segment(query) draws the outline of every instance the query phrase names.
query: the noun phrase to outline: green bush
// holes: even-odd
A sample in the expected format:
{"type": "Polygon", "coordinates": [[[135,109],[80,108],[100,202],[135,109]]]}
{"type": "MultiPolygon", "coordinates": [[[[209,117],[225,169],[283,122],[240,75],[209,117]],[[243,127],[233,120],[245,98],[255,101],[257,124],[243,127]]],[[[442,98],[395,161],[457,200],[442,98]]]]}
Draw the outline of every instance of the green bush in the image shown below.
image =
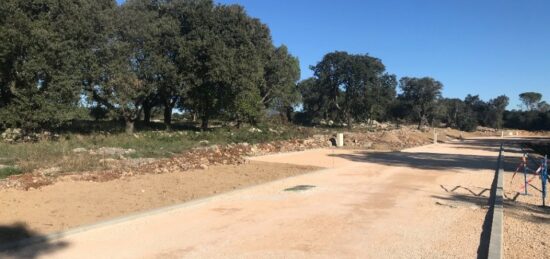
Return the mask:
{"type": "Polygon", "coordinates": [[[19,168],[8,166],[9,167],[0,168],[0,179],[2,179],[8,177],[12,175],[19,174],[22,172],[19,168]]]}

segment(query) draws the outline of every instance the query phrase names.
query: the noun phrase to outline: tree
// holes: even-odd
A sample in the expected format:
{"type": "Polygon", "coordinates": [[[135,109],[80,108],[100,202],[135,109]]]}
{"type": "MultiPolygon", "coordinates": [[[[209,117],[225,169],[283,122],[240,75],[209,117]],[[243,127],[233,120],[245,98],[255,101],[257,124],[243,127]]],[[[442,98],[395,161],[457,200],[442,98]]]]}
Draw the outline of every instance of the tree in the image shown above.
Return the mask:
{"type": "Polygon", "coordinates": [[[479,97],[479,95],[471,95],[469,94],[465,97],[464,102],[465,104],[470,111],[472,115],[476,120],[476,125],[479,124],[486,126],[486,121],[487,113],[489,108],[488,104],[479,97]]]}
{"type": "Polygon", "coordinates": [[[150,83],[154,77],[157,71],[151,71],[155,61],[153,53],[154,44],[150,45],[157,36],[158,28],[155,22],[156,14],[143,8],[144,1],[130,1],[116,9],[113,18],[111,31],[107,31],[109,36],[105,41],[101,49],[97,52],[99,65],[95,75],[95,79],[89,86],[92,99],[110,109],[111,113],[117,117],[121,117],[125,121],[126,133],[133,133],[135,123],[143,109],[146,99],[153,94],[155,90],[150,83]]]}
{"type": "Polygon", "coordinates": [[[441,97],[441,91],[443,87],[443,84],[429,77],[417,78],[404,77],[399,80],[399,85],[402,92],[398,97],[405,102],[413,112],[415,118],[418,122],[418,128],[420,129],[422,125],[428,122],[428,117],[434,115],[437,99],[441,97]]]}
{"type": "Polygon", "coordinates": [[[261,85],[260,90],[260,94],[262,98],[262,102],[266,108],[278,111],[281,113],[286,115],[288,121],[291,121],[291,113],[295,105],[299,102],[300,98],[299,92],[297,87],[297,83],[300,77],[300,71],[298,59],[290,54],[286,46],[282,45],[271,52],[265,66],[264,72],[265,84],[261,85]]]}
{"type": "Polygon", "coordinates": [[[304,82],[300,87],[304,97],[304,107],[308,112],[324,119],[329,119],[345,123],[350,127],[354,120],[376,119],[385,115],[395,97],[395,91],[396,81],[394,76],[385,73],[385,67],[381,60],[367,55],[352,55],[345,52],[333,52],[325,55],[317,65],[313,67],[315,79],[304,82]]]}
{"type": "Polygon", "coordinates": [[[165,125],[167,130],[171,130],[172,116],[173,110],[177,103],[183,98],[186,85],[183,80],[186,74],[179,71],[176,60],[180,54],[178,51],[180,35],[181,30],[178,18],[181,14],[177,10],[171,2],[152,0],[134,0],[125,2],[125,5],[132,5],[137,11],[145,14],[148,18],[146,26],[150,27],[149,32],[151,36],[144,45],[142,54],[147,56],[143,65],[141,78],[144,78],[147,85],[154,90],[145,100],[143,104],[144,117],[144,121],[149,122],[151,114],[151,109],[157,105],[162,104],[164,110],[163,115],[165,125]]]}
{"type": "Polygon", "coordinates": [[[441,100],[441,104],[443,112],[442,117],[442,121],[446,123],[447,127],[458,128],[459,122],[460,124],[460,119],[466,108],[464,102],[457,98],[450,99],[448,98],[444,98],[441,100]]]}
{"type": "Polygon", "coordinates": [[[21,127],[27,130],[37,130],[45,128],[55,128],[70,123],[70,121],[83,115],[78,113],[81,98],[82,84],[85,80],[88,63],[93,54],[95,44],[101,38],[106,14],[117,5],[113,0],[92,1],[88,0],[79,1],[63,0],[32,0],[24,1],[6,0],[0,2],[0,37],[3,41],[0,45],[0,123],[5,127],[21,127]]]}
{"type": "Polygon", "coordinates": [[[543,113],[548,112],[550,112],[550,104],[549,104],[545,101],[541,101],[540,103],[539,101],[538,105],[537,110],[543,113]]]}
{"type": "Polygon", "coordinates": [[[492,99],[488,103],[488,109],[487,113],[485,117],[484,125],[489,127],[496,128],[502,128],[503,124],[503,118],[505,110],[509,103],[509,99],[506,95],[502,95],[492,99]]]}
{"type": "Polygon", "coordinates": [[[214,6],[211,1],[198,1],[201,5],[197,7],[201,11],[185,19],[185,24],[189,31],[186,36],[181,48],[187,50],[190,55],[182,55],[183,59],[178,62],[182,69],[193,75],[189,80],[190,86],[187,95],[191,100],[186,106],[201,116],[201,129],[207,129],[211,118],[223,115],[239,123],[243,121],[254,122],[263,114],[259,85],[263,84],[264,76],[265,53],[272,45],[269,29],[257,19],[250,18],[241,6],[233,5],[229,6],[221,5],[214,6]]]}
{"type": "Polygon", "coordinates": [[[538,104],[541,100],[542,98],[542,94],[535,92],[524,92],[519,95],[519,97],[521,101],[524,105],[526,110],[531,111],[535,110],[536,109],[538,104]]]}
{"type": "Polygon", "coordinates": [[[367,89],[365,102],[367,111],[366,118],[371,120],[387,120],[390,112],[390,108],[394,102],[396,97],[396,93],[397,81],[396,76],[385,73],[377,76],[376,80],[372,81],[367,84],[368,89],[367,89]]]}
{"type": "Polygon", "coordinates": [[[318,91],[319,85],[318,79],[311,76],[310,78],[300,81],[297,86],[298,89],[302,98],[302,107],[304,111],[306,120],[303,122],[310,124],[314,118],[318,118],[327,119],[327,113],[326,108],[323,104],[327,102],[326,97],[318,91]]]}

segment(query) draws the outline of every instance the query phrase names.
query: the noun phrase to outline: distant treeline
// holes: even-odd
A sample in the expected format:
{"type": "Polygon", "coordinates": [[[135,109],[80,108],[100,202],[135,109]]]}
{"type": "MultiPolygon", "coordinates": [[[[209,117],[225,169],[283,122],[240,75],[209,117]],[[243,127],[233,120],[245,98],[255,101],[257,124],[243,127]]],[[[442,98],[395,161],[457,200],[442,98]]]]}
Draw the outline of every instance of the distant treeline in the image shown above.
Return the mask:
{"type": "Polygon", "coordinates": [[[163,118],[166,128],[170,129],[174,110],[178,110],[190,118],[200,120],[200,127],[206,130],[213,119],[237,124],[262,122],[268,115],[277,114],[286,121],[303,124],[314,124],[322,120],[332,120],[335,124],[350,127],[355,123],[373,121],[415,122],[418,126],[443,124],[465,130],[472,130],[478,125],[500,128],[550,129],[548,106],[537,93],[524,93],[521,97],[525,107],[518,111],[505,111],[509,98],[502,95],[486,102],[471,94],[463,100],[442,98],[443,83],[429,77],[419,78],[406,77],[399,79],[387,72],[381,60],[370,56],[336,52],[328,53],[313,69],[314,77],[299,82],[300,72],[298,59],[290,54],[286,46],[274,46],[268,26],[248,15],[242,6],[214,4],[212,0],[128,0],[120,6],[113,0],[1,0],[0,7],[0,128],[22,128],[27,131],[55,130],[66,126],[77,120],[117,119],[125,122],[127,132],[133,132],[135,121],[142,120],[147,124],[155,114],[163,118]]]}

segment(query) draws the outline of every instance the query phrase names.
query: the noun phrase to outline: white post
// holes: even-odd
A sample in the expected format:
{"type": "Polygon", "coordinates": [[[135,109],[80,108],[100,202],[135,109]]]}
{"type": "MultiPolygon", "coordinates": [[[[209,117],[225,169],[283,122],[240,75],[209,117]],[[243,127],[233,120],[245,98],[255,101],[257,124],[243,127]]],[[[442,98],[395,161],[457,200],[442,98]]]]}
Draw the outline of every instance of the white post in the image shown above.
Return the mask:
{"type": "Polygon", "coordinates": [[[437,144],[437,140],[438,134],[435,129],[434,127],[434,133],[433,144],[437,144]]]}
{"type": "Polygon", "coordinates": [[[337,137],[336,142],[337,147],[342,147],[344,145],[343,134],[344,133],[337,133],[337,137]]]}

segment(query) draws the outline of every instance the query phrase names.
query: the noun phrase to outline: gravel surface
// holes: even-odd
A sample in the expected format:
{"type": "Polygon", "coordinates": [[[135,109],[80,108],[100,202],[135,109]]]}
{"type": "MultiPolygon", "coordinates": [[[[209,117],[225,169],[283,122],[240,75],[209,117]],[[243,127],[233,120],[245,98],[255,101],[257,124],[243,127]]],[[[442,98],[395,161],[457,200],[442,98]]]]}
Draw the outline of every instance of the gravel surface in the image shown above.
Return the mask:
{"type": "Polygon", "coordinates": [[[36,255],[59,258],[179,258],[183,257],[196,258],[382,258],[477,258],[487,209],[488,197],[498,150],[494,141],[474,140],[426,146],[397,152],[369,152],[356,150],[322,149],[252,158],[257,161],[308,166],[326,167],[327,169],[245,189],[165,213],[145,217],[80,233],[46,244],[27,249],[14,256],[36,255]],[[287,191],[305,185],[313,187],[300,191],[287,191]]]}
{"type": "MultiPolygon", "coordinates": [[[[550,258],[550,209],[549,207],[541,207],[542,203],[541,182],[540,178],[528,173],[527,180],[533,179],[528,187],[528,195],[524,195],[524,178],[522,170],[513,177],[514,172],[521,161],[521,157],[522,153],[517,149],[509,149],[505,154],[506,156],[504,184],[505,193],[504,214],[504,258],[550,258]]],[[[550,198],[546,197],[547,206],[550,204],[550,198]]],[[[537,167],[532,162],[531,167],[537,167]]]]}
{"type": "Polygon", "coordinates": [[[239,165],[224,165],[212,166],[205,170],[194,170],[183,172],[174,172],[156,175],[152,174],[138,175],[132,177],[115,179],[107,182],[81,181],[72,181],[68,179],[37,189],[28,191],[15,189],[8,189],[0,190],[0,242],[25,237],[26,232],[17,233],[2,231],[1,227],[8,227],[22,224],[26,231],[32,232],[36,235],[50,233],[123,215],[179,203],[244,187],[317,170],[319,167],[278,164],[259,162],[250,162],[239,165]]]}

